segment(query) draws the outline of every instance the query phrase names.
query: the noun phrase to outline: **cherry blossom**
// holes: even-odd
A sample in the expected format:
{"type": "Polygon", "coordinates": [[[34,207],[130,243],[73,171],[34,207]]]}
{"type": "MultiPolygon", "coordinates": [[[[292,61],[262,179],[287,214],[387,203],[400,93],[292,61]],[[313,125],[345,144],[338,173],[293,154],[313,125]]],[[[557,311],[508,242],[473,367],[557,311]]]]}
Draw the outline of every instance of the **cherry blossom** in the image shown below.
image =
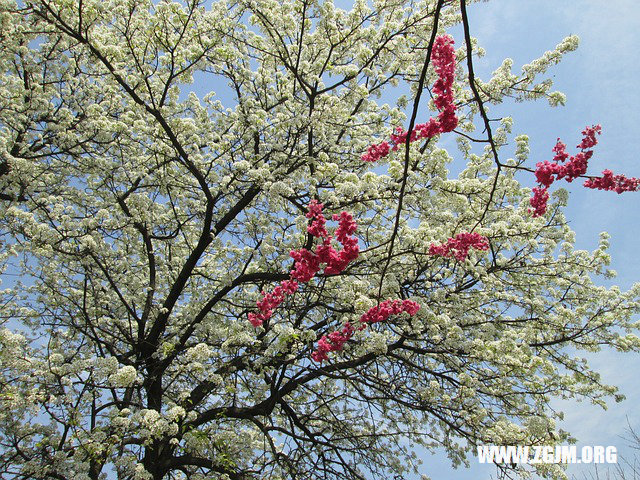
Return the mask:
{"type": "Polygon", "coordinates": [[[436,255],[444,257],[453,257],[459,261],[464,261],[467,257],[470,249],[473,248],[477,250],[489,250],[489,245],[488,240],[483,236],[477,233],[470,233],[465,232],[457,234],[455,237],[448,239],[446,243],[440,245],[434,244],[430,245],[429,250],[429,255],[436,255]]]}
{"type": "MultiPolygon", "coordinates": [[[[435,96],[434,103],[440,112],[437,118],[431,118],[428,122],[416,125],[409,136],[410,142],[426,138],[431,138],[442,133],[450,132],[457,126],[458,120],[455,113],[456,107],[453,101],[453,85],[455,77],[455,52],[453,39],[447,35],[438,35],[435,40],[431,56],[438,78],[434,84],[433,89],[435,96]]],[[[360,159],[366,162],[375,162],[388,155],[391,151],[395,151],[407,141],[407,133],[400,127],[396,127],[396,131],[390,135],[391,144],[385,141],[370,146],[360,159]]]]}

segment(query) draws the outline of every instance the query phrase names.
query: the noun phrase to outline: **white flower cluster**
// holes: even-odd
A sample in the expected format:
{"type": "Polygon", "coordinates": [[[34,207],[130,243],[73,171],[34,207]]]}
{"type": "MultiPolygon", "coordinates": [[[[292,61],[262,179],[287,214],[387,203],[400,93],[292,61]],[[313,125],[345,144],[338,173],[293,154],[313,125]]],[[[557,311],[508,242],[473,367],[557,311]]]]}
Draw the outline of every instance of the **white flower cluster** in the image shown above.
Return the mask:
{"type": "Polygon", "coordinates": [[[137,377],[137,372],[135,367],[129,365],[119,368],[117,372],[109,376],[109,381],[112,386],[117,387],[129,387],[136,381],[137,377]]]}

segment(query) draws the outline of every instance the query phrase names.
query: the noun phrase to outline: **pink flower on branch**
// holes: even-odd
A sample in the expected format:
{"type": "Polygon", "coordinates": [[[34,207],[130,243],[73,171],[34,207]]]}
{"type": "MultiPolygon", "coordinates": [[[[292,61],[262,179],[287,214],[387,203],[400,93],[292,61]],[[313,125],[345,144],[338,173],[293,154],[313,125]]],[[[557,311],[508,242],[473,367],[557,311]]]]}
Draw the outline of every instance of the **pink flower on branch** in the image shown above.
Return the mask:
{"type": "MultiPolygon", "coordinates": [[[[324,205],[313,199],[309,204],[306,216],[312,222],[307,228],[308,233],[317,238],[322,238],[323,242],[312,251],[305,249],[293,250],[290,254],[294,261],[294,267],[290,273],[290,279],[282,281],[271,293],[262,292],[262,298],[257,301],[258,313],[252,312],[248,314],[249,321],[256,328],[272,317],[274,311],[284,300],[286,295],[291,295],[299,289],[299,282],[306,283],[319,273],[323,266],[325,275],[335,275],[341,273],[359,254],[358,240],[354,235],[357,225],[351,214],[345,211],[331,217],[339,223],[335,233],[336,240],[344,247],[338,252],[331,244],[332,238],[325,228],[326,220],[322,212],[324,205]]],[[[369,324],[385,320],[391,315],[395,315],[405,312],[413,316],[420,308],[417,303],[409,300],[387,300],[362,315],[359,328],[363,329],[369,324]]],[[[341,350],[343,346],[354,334],[355,327],[347,322],[341,329],[322,336],[318,342],[318,347],[311,355],[313,360],[319,362],[328,359],[328,352],[341,350]]]]}
{"type": "MultiPolygon", "coordinates": [[[[335,275],[341,273],[351,261],[355,260],[359,254],[358,239],[352,235],[357,227],[352,215],[345,211],[338,215],[334,215],[332,220],[340,222],[335,233],[338,241],[344,248],[337,252],[331,243],[332,238],[322,226],[323,234],[318,236],[323,237],[323,243],[317,246],[313,252],[303,248],[291,251],[290,255],[295,261],[294,268],[291,272],[291,278],[305,283],[309,281],[320,271],[322,264],[326,265],[323,272],[327,275],[335,275]]],[[[314,221],[308,229],[309,233],[318,230],[313,225],[319,222],[317,215],[314,221]]],[[[320,216],[323,204],[316,204],[315,208],[319,208],[320,216]]],[[[324,216],[322,222],[324,226],[324,216]]]]}
{"type": "MultiPolygon", "coordinates": [[[[543,215],[546,211],[549,197],[548,189],[553,182],[563,178],[570,182],[586,173],[589,160],[593,154],[592,148],[598,143],[596,135],[601,133],[600,125],[591,126],[582,131],[583,137],[581,142],[577,147],[582,151],[571,157],[566,153],[566,145],[559,140],[552,150],[555,154],[553,163],[546,161],[537,163],[535,174],[538,182],[542,188],[533,188],[534,195],[530,200],[532,216],[537,217],[543,215]]],[[[614,175],[612,171],[607,169],[602,172],[602,176],[587,179],[583,185],[588,188],[610,191],[614,191],[619,194],[628,191],[638,191],[640,187],[640,179],[632,177],[628,178],[622,174],[614,175]]]]}
{"type": "Polygon", "coordinates": [[[580,144],[576,147],[582,150],[586,150],[591,148],[598,144],[596,134],[601,134],[601,125],[596,125],[592,127],[586,127],[582,133],[584,137],[580,144]]]}
{"type": "Polygon", "coordinates": [[[314,199],[308,204],[308,212],[306,215],[306,217],[313,220],[310,226],[307,227],[308,233],[317,238],[325,238],[328,234],[325,227],[326,221],[322,213],[323,205],[314,199]]]}
{"type": "Polygon", "coordinates": [[[361,159],[367,162],[375,162],[388,155],[390,151],[396,151],[400,145],[405,144],[408,136],[410,142],[425,138],[431,138],[439,134],[452,131],[458,125],[458,119],[455,113],[456,107],[453,101],[453,86],[455,75],[456,59],[453,39],[447,35],[438,35],[435,40],[431,56],[438,78],[434,84],[433,89],[435,96],[434,103],[440,112],[437,118],[432,118],[426,123],[416,125],[409,136],[401,127],[396,127],[396,132],[390,135],[391,144],[385,141],[378,144],[371,145],[361,159]]]}
{"type": "Polygon", "coordinates": [[[332,237],[328,233],[325,226],[326,220],[322,212],[324,205],[314,200],[309,203],[306,217],[312,220],[307,229],[308,233],[317,238],[322,238],[323,242],[313,252],[304,248],[291,251],[290,255],[294,260],[294,267],[290,273],[290,279],[283,281],[270,293],[262,292],[262,298],[257,301],[258,313],[250,312],[247,318],[254,327],[259,327],[273,315],[273,311],[284,301],[285,296],[293,294],[299,287],[299,282],[306,283],[316,276],[324,264],[324,274],[329,275],[335,275],[341,273],[359,254],[358,240],[353,235],[357,227],[352,215],[345,211],[333,216],[333,220],[338,221],[338,227],[335,233],[337,240],[344,248],[337,252],[331,244],[332,237]]]}
{"type": "Polygon", "coordinates": [[[436,244],[431,244],[429,250],[429,255],[433,256],[438,255],[444,257],[453,257],[459,261],[464,261],[467,257],[470,249],[473,248],[477,250],[489,250],[489,244],[487,238],[477,233],[470,233],[464,232],[458,234],[454,237],[448,239],[446,243],[438,245],[436,244]]]}
{"type": "Polygon", "coordinates": [[[566,151],[566,144],[560,141],[559,137],[556,144],[552,149],[552,150],[555,154],[553,160],[557,162],[564,162],[569,156],[567,152],[566,151]]]}
{"type": "Polygon", "coordinates": [[[248,318],[250,322],[254,327],[258,327],[272,316],[273,310],[279,306],[284,301],[285,295],[293,294],[298,288],[298,282],[291,280],[284,280],[272,292],[268,293],[262,292],[263,298],[256,302],[260,313],[249,313],[248,318]]]}
{"type": "Polygon", "coordinates": [[[338,351],[342,350],[344,344],[352,337],[355,330],[351,323],[347,322],[340,331],[335,331],[327,335],[323,335],[318,342],[317,348],[311,355],[312,359],[317,362],[321,362],[328,359],[328,353],[334,351],[338,351]]]}
{"type": "Polygon", "coordinates": [[[535,174],[537,182],[546,188],[548,188],[554,181],[554,176],[557,172],[558,164],[553,164],[545,160],[544,162],[540,162],[536,164],[536,169],[535,174]]]}
{"type": "Polygon", "coordinates": [[[628,191],[638,191],[640,188],[640,179],[632,177],[628,178],[623,175],[613,175],[613,172],[609,170],[602,171],[603,177],[596,177],[585,181],[584,186],[588,188],[611,191],[614,191],[619,194],[628,191]]]}
{"type": "MultiPolygon", "coordinates": [[[[404,312],[412,316],[416,314],[420,308],[419,304],[410,300],[387,300],[372,308],[360,317],[359,331],[363,329],[369,324],[381,322],[387,320],[390,316],[400,314],[404,312]]],[[[356,330],[352,324],[347,322],[342,328],[327,335],[323,335],[318,342],[317,348],[311,355],[312,359],[317,362],[321,362],[328,359],[328,353],[342,350],[345,343],[351,339],[356,330]]]]}
{"type": "Polygon", "coordinates": [[[367,149],[367,153],[362,155],[361,160],[367,162],[374,162],[388,155],[390,151],[391,147],[389,143],[384,141],[379,144],[372,145],[367,149]]]}
{"type": "Polygon", "coordinates": [[[412,316],[421,308],[416,302],[409,300],[385,300],[377,306],[370,309],[360,317],[361,326],[374,323],[378,323],[386,320],[392,315],[396,315],[405,312],[412,316]]]}
{"type": "Polygon", "coordinates": [[[549,197],[548,188],[546,187],[543,188],[535,187],[533,189],[534,196],[530,200],[530,204],[533,208],[532,212],[534,217],[542,216],[546,212],[547,208],[547,204],[549,197]]]}
{"type": "Polygon", "coordinates": [[[601,133],[601,125],[595,125],[591,127],[587,127],[582,131],[583,137],[581,143],[576,147],[582,150],[574,156],[570,156],[566,151],[566,146],[558,137],[556,145],[552,149],[555,155],[553,159],[555,164],[545,160],[537,163],[535,173],[536,179],[540,186],[533,189],[534,196],[530,200],[532,217],[537,217],[543,215],[547,209],[547,203],[549,198],[548,189],[555,180],[559,180],[564,178],[567,182],[571,182],[575,179],[585,174],[587,170],[589,160],[593,154],[592,148],[597,144],[597,140],[596,135],[601,133]]]}

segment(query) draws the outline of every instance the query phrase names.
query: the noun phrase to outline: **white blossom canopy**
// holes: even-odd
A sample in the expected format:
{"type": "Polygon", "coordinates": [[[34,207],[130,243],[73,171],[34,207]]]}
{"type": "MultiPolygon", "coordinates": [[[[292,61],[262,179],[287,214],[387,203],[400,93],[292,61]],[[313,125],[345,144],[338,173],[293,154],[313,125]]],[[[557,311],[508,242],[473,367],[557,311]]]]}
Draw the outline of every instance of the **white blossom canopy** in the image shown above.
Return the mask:
{"type": "MultiPolygon", "coordinates": [[[[474,76],[472,51],[481,54],[466,16],[465,0],[356,1],[348,12],[321,0],[156,1],[144,0],[0,0],[0,262],[4,271],[0,313],[0,477],[11,479],[348,479],[399,478],[420,468],[413,449],[444,447],[455,465],[463,462],[478,443],[552,445],[568,437],[554,426],[561,413],[549,408],[552,397],[581,397],[604,405],[617,389],[603,384],[579,355],[608,345],[625,352],[640,348],[632,316],[640,310],[640,285],[627,292],[596,285],[594,276],[607,275],[607,236],[593,252],[573,250],[573,235],[562,213],[567,192],[554,188],[546,214],[535,217],[530,212],[531,190],[519,184],[533,176],[526,135],[513,138],[510,118],[491,119],[488,108],[508,97],[563,103],[544,72],[578,44],[573,36],[514,74],[509,59],[486,81],[474,76]],[[310,201],[322,202],[329,234],[336,234],[331,215],[348,211],[357,225],[358,256],[336,275],[319,272],[282,301],[262,325],[254,328],[248,319],[256,304],[292,273],[291,251],[313,250],[320,242],[307,231],[310,201]],[[459,124],[452,132],[403,144],[373,164],[361,160],[369,148],[438,114],[431,90],[438,77],[430,60],[436,36],[463,22],[465,38],[456,38],[456,66],[452,92],[459,124]],[[418,312],[396,314],[358,331],[320,363],[311,358],[321,338],[346,326],[389,299],[417,302],[418,312]],[[486,238],[487,249],[471,249],[463,259],[429,252],[465,231],[486,238]],[[457,139],[457,151],[444,150],[439,139],[457,139]],[[504,158],[503,146],[516,144],[516,158],[504,158]],[[218,89],[200,97],[191,90],[218,89]],[[459,175],[446,170],[452,161],[459,175]]],[[[538,472],[553,478],[563,477],[558,465],[537,465],[538,472]]]]}

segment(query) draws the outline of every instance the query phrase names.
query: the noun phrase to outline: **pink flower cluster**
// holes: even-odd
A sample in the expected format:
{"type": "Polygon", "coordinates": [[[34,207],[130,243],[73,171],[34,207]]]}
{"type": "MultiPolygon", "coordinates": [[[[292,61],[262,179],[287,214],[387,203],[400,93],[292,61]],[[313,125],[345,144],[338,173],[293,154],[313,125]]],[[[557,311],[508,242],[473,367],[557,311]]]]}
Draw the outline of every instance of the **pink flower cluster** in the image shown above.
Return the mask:
{"type": "Polygon", "coordinates": [[[262,292],[262,298],[256,302],[259,313],[248,313],[248,319],[254,327],[260,326],[273,315],[273,311],[283,302],[286,295],[290,295],[297,291],[300,282],[305,283],[311,280],[321,269],[321,264],[325,265],[324,271],[325,275],[334,275],[342,272],[351,261],[358,257],[359,252],[358,241],[356,237],[350,236],[355,232],[357,225],[350,214],[344,211],[339,215],[334,215],[333,219],[340,222],[335,232],[338,241],[343,245],[343,249],[339,252],[335,250],[331,244],[332,237],[328,233],[325,226],[326,222],[322,212],[323,205],[313,199],[308,206],[307,218],[312,219],[311,223],[307,228],[308,233],[317,238],[323,238],[323,243],[317,246],[315,252],[303,248],[291,251],[290,256],[295,260],[294,267],[290,274],[290,279],[282,281],[271,293],[262,292]]]}
{"type": "MultiPolygon", "coordinates": [[[[377,306],[370,309],[360,317],[360,324],[357,330],[363,330],[369,324],[381,322],[387,319],[392,315],[397,315],[405,312],[412,316],[420,309],[419,303],[409,300],[386,300],[377,306]]],[[[321,362],[328,359],[329,352],[342,350],[343,346],[355,333],[356,329],[351,323],[347,322],[342,328],[327,335],[323,335],[318,342],[318,346],[311,356],[314,361],[321,362]]]]}
{"type": "MultiPolygon", "coordinates": [[[[366,153],[361,156],[361,160],[367,162],[374,162],[379,160],[379,159],[387,156],[391,150],[391,145],[386,141],[384,141],[379,144],[373,144],[368,148],[366,153]]],[[[401,132],[402,128],[398,127],[401,132]]]]}
{"type": "Polygon", "coordinates": [[[294,268],[291,272],[291,278],[305,283],[311,280],[321,269],[321,264],[325,265],[324,272],[327,276],[341,273],[351,261],[358,257],[359,252],[358,241],[352,234],[356,231],[357,225],[350,214],[344,210],[340,215],[333,215],[333,220],[339,222],[335,233],[337,241],[344,247],[340,252],[336,251],[331,244],[332,236],[328,235],[324,225],[326,221],[322,213],[323,205],[313,200],[309,205],[308,218],[313,218],[312,224],[308,228],[309,233],[318,238],[323,238],[323,243],[317,246],[314,252],[302,248],[298,250],[291,251],[290,255],[295,261],[294,268]]]}
{"type": "Polygon", "coordinates": [[[429,255],[437,255],[445,257],[453,257],[459,261],[463,261],[467,258],[470,247],[479,250],[489,250],[489,245],[488,240],[483,236],[477,233],[470,233],[464,232],[458,234],[454,237],[448,239],[446,243],[440,245],[434,244],[430,245],[429,251],[429,255]]]}
{"type": "Polygon", "coordinates": [[[272,316],[274,310],[284,301],[285,295],[294,293],[298,288],[298,283],[293,280],[284,280],[270,293],[262,292],[263,298],[256,302],[259,310],[257,314],[252,312],[247,315],[250,322],[254,327],[258,327],[272,316]]]}
{"type": "MultiPolygon", "coordinates": [[[[272,292],[262,292],[262,298],[256,302],[259,312],[247,314],[249,321],[255,327],[260,326],[273,315],[273,311],[284,301],[286,295],[291,295],[299,289],[299,282],[305,283],[309,281],[324,267],[324,274],[333,275],[341,273],[359,254],[358,240],[353,235],[357,227],[352,215],[345,211],[331,217],[339,223],[334,236],[343,247],[341,251],[336,251],[331,244],[332,237],[326,231],[326,220],[323,214],[323,204],[313,200],[309,203],[307,216],[312,222],[307,228],[308,233],[317,238],[322,238],[323,242],[312,251],[303,248],[291,251],[290,256],[295,260],[294,267],[290,273],[290,279],[282,281],[272,292]]],[[[364,329],[368,323],[376,323],[403,312],[413,315],[421,308],[417,303],[409,300],[387,300],[361,316],[359,329],[364,329]]],[[[355,327],[348,322],[339,330],[320,337],[317,350],[312,353],[312,359],[319,362],[328,359],[327,352],[342,350],[343,345],[354,335],[355,327]]]]}
{"type": "Polygon", "coordinates": [[[332,351],[338,351],[342,350],[344,344],[353,336],[355,329],[351,323],[347,322],[342,328],[341,330],[332,332],[327,335],[323,335],[318,342],[317,348],[311,355],[312,359],[317,362],[321,362],[328,359],[328,353],[332,351]]]}
{"type": "Polygon", "coordinates": [[[431,56],[438,78],[434,84],[433,91],[435,95],[434,103],[440,112],[437,118],[431,118],[428,122],[416,125],[409,136],[401,127],[397,127],[396,133],[390,135],[391,143],[384,141],[379,144],[371,145],[361,159],[367,162],[374,162],[388,155],[390,151],[396,151],[400,145],[406,143],[408,137],[410,142],[425,138],[431,138],[439,134],[452,131],[458,125],[458,119],[455,113],[456,107],[453,101],[453,87],[456,63],[455,51],[453,47],[454,41],[449,35],[439,35],[435,40],[431,56]]]}
{"type": "Polygon", "coordinates": [[[530,204],[532,208],[528,211],[532,212],[532,216],[537,217],[543,215],[546,211],[549,198],[548,187],[543,188],[537,187],[533,187],[533,196],[530,200],[530,204]]]}
{"type": "Polygon", "coordinates": [[[613,172],[607,169],[602,172],[604,176],[589,179],[584,182],[584,186],[588,188],[611,191],[614,191],[619,194],[626,191],[638,191],[640,188],[640,179],[632,177],[628,178],[623,175],[613,175],[613,172]]]}
{"type": "Polygon", "coordinates": [[[317,200],[313,199],[308,206],[308,212],[305,216],[310,219],[313,219],[311,225],[307,229],[308,233],[317,238],[324,237],[328,235],[325,225],[326,224],[326,220],[322,212],[323,208],[323,204],[319,203],[317,200]]]}
{"type": "Polygon", "coordinates": [[[405,312],[412,316],[421,308],[416,302],[409,300],[386,300],[377,306],[370,309],[367,312],[361,316],[360,321],[363,325],[382,322],[392,315],[397,315],[403,312],[405,312]]]}
{"type": "Polygon", "coordinates": [[[530,200],[532,216],[537,217],[542,215],[546,212],[549,196],[548,189],[555,180],[559,180],[564,178],[567,182],[572,182],[573,180],[586,173],[588,165],[588,161],[593,154],[592,148],[597,144],[596,134],[601,134],[601,125],[595,125],[591,127],[587,127],[582,131],[583,137],[581,143],[577,146],[581,151],[574,156],[570,157],[566,150],[566,144],[562,143],[559,138],[552,150],[555,154],[553,159],[554,163],[547,161],[537,163],[535,174],[539,186],[533,189],[533,196],[530,200]]]}

